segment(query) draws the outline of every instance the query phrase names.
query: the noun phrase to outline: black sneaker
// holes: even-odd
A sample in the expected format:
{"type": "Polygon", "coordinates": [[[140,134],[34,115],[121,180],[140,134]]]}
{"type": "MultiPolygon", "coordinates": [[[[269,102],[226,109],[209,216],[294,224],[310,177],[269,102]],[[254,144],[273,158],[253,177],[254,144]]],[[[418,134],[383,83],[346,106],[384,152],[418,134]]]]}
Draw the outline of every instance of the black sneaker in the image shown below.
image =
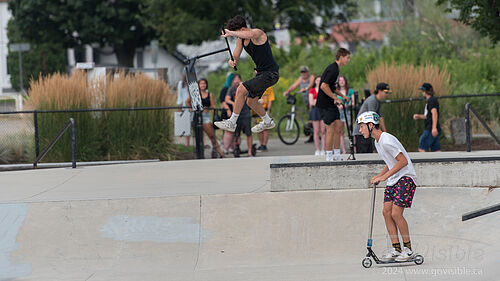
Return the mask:
{"type": "Polygon", "coordinates": [[[267,146],[263,145],[260,145],[257,149],[257,151],[262,151],[260,152],[267,151],[267,146]]]}

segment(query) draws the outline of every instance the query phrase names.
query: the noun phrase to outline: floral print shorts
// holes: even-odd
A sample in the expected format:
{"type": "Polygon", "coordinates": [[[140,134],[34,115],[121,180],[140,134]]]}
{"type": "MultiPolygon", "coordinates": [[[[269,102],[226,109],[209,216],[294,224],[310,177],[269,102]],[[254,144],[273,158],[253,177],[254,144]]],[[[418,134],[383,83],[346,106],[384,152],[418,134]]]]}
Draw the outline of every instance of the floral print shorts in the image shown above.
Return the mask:
{"type": "Polygon", "coordinates": [[[384,193],[384,202],[392,202],[396,205],[405,208],[410,208],[413,200],[414,195],[416,188],[414,181],[409,177],[405,176],[400,178],[396,184],[392,186],[387,186],[384,193]]]}

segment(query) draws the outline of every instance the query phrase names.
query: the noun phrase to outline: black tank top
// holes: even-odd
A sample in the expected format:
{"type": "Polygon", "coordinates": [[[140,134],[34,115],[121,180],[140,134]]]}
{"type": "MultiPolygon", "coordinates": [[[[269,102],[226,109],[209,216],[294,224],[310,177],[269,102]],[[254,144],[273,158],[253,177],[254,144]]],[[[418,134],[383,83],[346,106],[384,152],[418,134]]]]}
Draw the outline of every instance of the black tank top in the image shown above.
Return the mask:
{"type": "MultiPolygon", "coordinates": [[[[202,106],[205,108],[209,108],[211,104],[210,100],[210,96],[211,94],[209,91],[208,94],[206,98],[201,98],[202,102],[202,106]]],[[[200,94],[201,96],[201,93],[200,94]]]]}
{"type": "Polygon", "coordinates": [[[244,50],[251,56],[256,65],[257,72],[266,71],[277,72],[279,71],[279,67],[274,58],[270,46],[268,38],[265,43],[261,45],[256,45],[250,40],[249,44],[246,47],[242,38],[244,50]]]}

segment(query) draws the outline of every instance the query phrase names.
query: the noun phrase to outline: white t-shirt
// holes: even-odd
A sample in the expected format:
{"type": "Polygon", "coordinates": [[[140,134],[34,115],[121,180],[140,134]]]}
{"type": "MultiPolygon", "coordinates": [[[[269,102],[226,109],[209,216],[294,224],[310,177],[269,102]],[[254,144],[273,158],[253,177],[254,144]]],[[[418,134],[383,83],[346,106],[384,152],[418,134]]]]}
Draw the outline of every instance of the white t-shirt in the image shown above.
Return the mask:
{"type": "Polygon", "coordinates": [[[387,185],[390,186],[395,185],[401,177],[407,176],[413,179],[415,185],[417,184],[416,179],[416,173],[414,169],[413,165],[406,151],[397,138],[390,134],[385,132],[380,135],[379,141],[375,141],[376,149],[379,155],[384,161],[390,170],[394,167],[397,162],[396,157],[399,153],[403,153],[407,160],[408,164],[396,173],[387,179],[387,185]]]}

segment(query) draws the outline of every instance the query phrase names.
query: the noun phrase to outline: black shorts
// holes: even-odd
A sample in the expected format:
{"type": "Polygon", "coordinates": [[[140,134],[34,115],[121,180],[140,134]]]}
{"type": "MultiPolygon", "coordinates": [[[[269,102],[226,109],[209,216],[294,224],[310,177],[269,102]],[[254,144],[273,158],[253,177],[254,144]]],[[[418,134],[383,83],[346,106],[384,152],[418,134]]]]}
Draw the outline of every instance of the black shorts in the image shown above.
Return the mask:
{"type": "Polygon", "coordinates": [[[364,136],[360,135],[355,135],[356,141],[356,152],[359,153],[373,153],[374,150],[373,145],[373,139],[371,138],[366,139],[364,136]]]}
{"type": "Polygon", "coordinates": [[[255,77],[247,81],[243,82],[243,86],[247,89],[248,93],[247,95],[249,98],[253,98],[257,97],[260,98],[266,90],[268,88],[272,86],[278,82],[279,78],[279,72],[262,71],[257,73],[255,77]]]}
{"type": "Polygon", "coordinates": [[[251,117],[242,117],[244,118],[239,117],[237,121],[237,125],[234,134],[235,137],[239,137],[241,134],[242,129],[243,131],[246,136],[250,136],[252,135],[251,128],[251,117]]]}
{"type": "Polygon", "coordinates": [[[331,124],[336,120],[340,120],[340,114],[338,109],[335,105],[335,107],[323,108],[319,108],[320,116],[321,120],[323,120],[326,125],[330,125],[331,124]]]}

